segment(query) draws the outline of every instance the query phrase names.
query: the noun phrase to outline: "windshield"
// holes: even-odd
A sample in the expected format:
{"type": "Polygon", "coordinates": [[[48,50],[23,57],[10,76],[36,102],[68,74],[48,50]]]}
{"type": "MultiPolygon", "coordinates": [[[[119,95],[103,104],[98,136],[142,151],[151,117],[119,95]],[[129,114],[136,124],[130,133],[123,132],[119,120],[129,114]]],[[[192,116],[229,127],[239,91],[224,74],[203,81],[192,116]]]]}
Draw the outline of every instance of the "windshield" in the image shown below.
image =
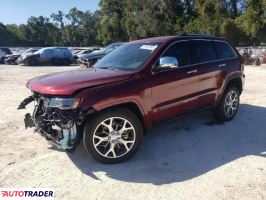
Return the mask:
{"type": "Polygon", "coordinates": [[[118,48],[102,58],[102,59],[97,62],[93,67],[96,68],[106,68],[124,70],[129,70],[129,71],[138,69],[153,53],[158,47],[161,44],[157,43],[134,43],[132,44],[126,44],[118,48]]]}
{"type": "Polygon", "coordinates": [[[49,48],[43,48],[41,49],[37,50],[39,51],[34,52],[34,54],[41,54],[46,50],[49,48]]]}
{"type": "Polygon", "coordinates": [[[32,48],[28,49],[21,54],[24,54],[33,53],[37,51],[37,49],[30,49],[32,48]]]}
{"type": "Polygon", "coordinates": [[[106,46],[104,50],[108,53],[114,50],[123,44],[124,43],[114,43],[112,44],[111,44],[107,46],[106,46]]]}

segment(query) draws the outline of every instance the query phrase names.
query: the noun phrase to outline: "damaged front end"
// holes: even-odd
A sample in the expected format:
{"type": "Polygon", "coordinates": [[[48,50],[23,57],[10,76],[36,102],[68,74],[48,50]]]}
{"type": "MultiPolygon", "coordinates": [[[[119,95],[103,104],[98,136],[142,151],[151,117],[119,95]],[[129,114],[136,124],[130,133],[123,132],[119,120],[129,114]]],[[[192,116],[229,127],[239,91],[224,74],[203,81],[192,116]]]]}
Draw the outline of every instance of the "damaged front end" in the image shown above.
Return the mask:
{"type": "Polygon", "coordinates": [[[43,136],[51,143],[56,146],[62,149],[70,150],[75,148],[79,141],[81,137],[80,129],[85,117],[86,112],[78,108],[78,106],[82,99],[67,97],[62,97],[46,96],[38,93],[34,93],[33,95],[23,100],[17,109],[24,109],[30,102],[35,102],[33,114],[27,113],[24,119],[25,124],[25,128],[35,127],[37,131],[43,136]]]}

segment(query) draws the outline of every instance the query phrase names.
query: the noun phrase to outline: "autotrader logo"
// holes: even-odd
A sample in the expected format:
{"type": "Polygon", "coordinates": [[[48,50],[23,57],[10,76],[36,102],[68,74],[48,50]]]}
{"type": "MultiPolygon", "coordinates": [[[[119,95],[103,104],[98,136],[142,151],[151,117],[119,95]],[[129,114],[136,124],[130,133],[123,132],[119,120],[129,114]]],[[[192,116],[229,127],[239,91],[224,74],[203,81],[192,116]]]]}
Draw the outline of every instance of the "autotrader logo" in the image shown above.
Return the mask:
{"type": "Polygon", "coordinates": [[[3,198],[3,200],[7,199],[12,200],[28,199],[33,200],[38,199],[49,200],[53,200],[54,198],[54,190],[50,188],[0,188],[0,193],[1,191],[0,198],[2,200],[3,198]]]}

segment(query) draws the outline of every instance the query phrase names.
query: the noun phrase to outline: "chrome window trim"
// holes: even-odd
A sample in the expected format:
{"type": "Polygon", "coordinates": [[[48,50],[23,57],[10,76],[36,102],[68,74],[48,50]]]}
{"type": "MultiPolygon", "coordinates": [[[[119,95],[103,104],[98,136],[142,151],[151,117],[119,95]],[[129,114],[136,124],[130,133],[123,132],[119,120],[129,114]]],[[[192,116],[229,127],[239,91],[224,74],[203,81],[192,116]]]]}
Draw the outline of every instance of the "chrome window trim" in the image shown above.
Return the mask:
{"type": "Polygon", "coordinates": [[[152,75],[163,72],[176,70],[197,65],[206,64],[214,62],[229,60],[234,59],[238,57],[235,51],[227,41],[214,39],[184,39],[176,41],[175,41],[170,44],[162,53],[154,63],[151,69],[151,71],[152,75]],[[156,72],[156,73],[153,71],[155,67],[155,65],[158,61],[169,48],[173,45],[180,42],[184,42],[195,41],[195,40],[206,41],[211,41],[223,42],[227,44],[231,49],[234,52],[235,56],[230,58],[220,59],[213,60],[205,62],[196,63],[188,65],[187,65],[180,67],[167,70],[165,70],[160,72],[156,72]]]}

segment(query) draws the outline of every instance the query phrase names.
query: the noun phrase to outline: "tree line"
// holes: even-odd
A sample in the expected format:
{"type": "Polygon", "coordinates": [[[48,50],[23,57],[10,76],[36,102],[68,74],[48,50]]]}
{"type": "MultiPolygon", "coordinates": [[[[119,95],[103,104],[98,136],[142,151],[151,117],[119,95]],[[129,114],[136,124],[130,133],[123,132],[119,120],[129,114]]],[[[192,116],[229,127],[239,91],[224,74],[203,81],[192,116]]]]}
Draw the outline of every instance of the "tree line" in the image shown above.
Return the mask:
{"type": "Polygon", "coordinates": [[[235,45],[257,45],[262,43],[266,43],[266,0],[100,0],[99,5],[99,10],[94,12],[86,11],[81,11],[76,8],[71,8],[67,14],[60,11],[51,14],[49,18],[44,16],[30,17],[26,24],[5,24],[0,23],[0,46],[80,46],[105,45],[113,42],[124,41],[130,41],[143,38],[168,35],[177,35],[183,33],[204,33],[218,36],[222,36],[226,38],[235,45]]]}

